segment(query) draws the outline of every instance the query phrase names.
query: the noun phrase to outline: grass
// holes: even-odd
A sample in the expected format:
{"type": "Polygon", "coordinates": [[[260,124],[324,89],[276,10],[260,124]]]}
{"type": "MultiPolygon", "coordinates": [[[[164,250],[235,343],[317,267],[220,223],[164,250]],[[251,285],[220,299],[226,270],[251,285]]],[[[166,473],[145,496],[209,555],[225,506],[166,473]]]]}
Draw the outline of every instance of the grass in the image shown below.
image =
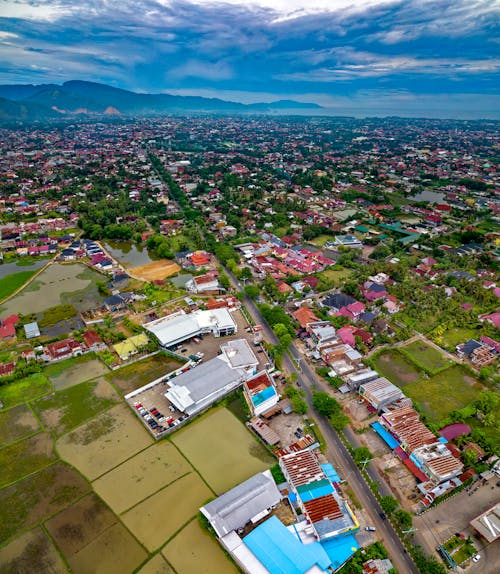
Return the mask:
{"type": "Polygon", "coordinates": [[[44,311],[42,318],[38,321],[39,327],[45,327],[52,326],[62,321],[69,320],[77,315],[77,310],[71,305],[68,304],[64,305],[57,305],[50,308],[44,311]]]}
{"type": "Polygon", "coordinates": [[[415,341],[405,346],[402,349],[411,359],[416,365],[421,367],[427,372],[432,373],[446,366],[449,362],[442,353],[438,351],[433,347],[421,341],[415,341]]]}
{"type": "Polygon", "coordinates": [[[327,242],[333,240],[334,237],[331,235],[321,235],[317,237],[308,242],[309,243],[318,247],[323,247],[326,243],[327,242]]]}
{"type": "Polygon", "coordinates": [[[59,436],[73,429],[119,402],[118,397],[106,382],[85,382],[57,392],[51,396],[38,399],[34,405],[35,410],[40,416],[45,425],[59,436]],[[108,396],[98,396],[103,394],[108,396]]]}
{"type": "Polygon", "coordinates": [[[317,277],[327,282],[332,282],[336,285],[339,285],[342,281],[346,279],[352,275],[352,271],[337,265],[333,268],[329,268],[319,273],[318,273],[317,277]]]}
{"type": "Polygon", "coordinates": [[[33,400],[47,394],[53,392],[53,388],[46,376],[41,373],[36,373],[20,380],[5,384],[0,386],[0,400],[6,409],[16,405],[33,400]]]}
{"type": "Polygon", "coordinates": [[[75,357],[62,361],[51,364],[45,367],[44,372],[48,378],[57,378],[60,376],[68,369],[75,366],[79,366],[83,363],[86,363],[90,358],[94,358],[96,356],[92,353],[88,354],[75,357]]]}
{"type": "Polygon", "coordinates": [[[58,391],[98,377],[109,372],[107,368],[101,361],[96,358],[94,353],[87,354],[72,358],[47,366],[44,372],[58,391]]]}
{"type": "Polygon", "coordinates": [[[20,439],[35,432],[39,427],[38,422],[27,405],[20,405],[4,412],[0,412],[0,445],[5,445],[10,442],[20,439]]]}
{"type": "Polygon", "coordinates": [[[449,350],[454,351],[457,345],[465,342],[472,338],[475,338],[479,336],[479,331],[475,329],[467,328],[454,328],[447,331],[443,334],[442,339],[443,346],[449,350]]]}
{"type": "Polygon", "coordinates": [[[8,275],[0,280],[0,301],[2,301],[11,295],[32,277],[38,270],[32,270],[30,271],[23,271],[16,273],[8,275]]]}
{"type": "Polygon", "coordinates": [[[376,370],[382,375],[398,386],[402,388],[409,384],[417,381],[420,376],[419,370],[402,354],[396,350],[389,350],[381,353],[377,356],[374,362],[376,370]]]}
{"type": "Polygon", "coordinates": [[[481,384],[464,370],[459,364],[449,368],[430,378],[408,384],[404,388],[405,394],[418,403],[428,418],[430,422],[437,423],[445,419],[452,410],[461,409],[477,398],[478,394],[483,388],[481,384]]]}
{"type": "Polygon", "coordinates": [[[37,471],[47,466],[57,458],[52,449],[52,441],[50,436],[45,433],[41,433],[27,439],[12,444],[0,449],[0,488],[9,484],[29,474],[37,471]]]}

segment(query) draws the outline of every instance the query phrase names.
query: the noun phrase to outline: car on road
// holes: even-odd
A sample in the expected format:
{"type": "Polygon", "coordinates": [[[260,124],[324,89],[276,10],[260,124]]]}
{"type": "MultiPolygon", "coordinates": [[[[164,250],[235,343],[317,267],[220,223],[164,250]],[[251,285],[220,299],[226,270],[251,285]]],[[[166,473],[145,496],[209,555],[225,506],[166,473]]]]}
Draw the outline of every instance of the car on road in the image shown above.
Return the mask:
{"type": "Polygon", "coordinates": [[[380,511],[379,515],[382,520],[385,520],[387,518],[385,513],[381,512],[380,511]]]}
{"type": "Polygon", "coordinates": [[[376,531],[376,528],[372,526],[366,526],[365,529],[365,531],[373,532],[376,531]]]}
{"type": "Polygon", "coordinates": [[[476,554],[472,559],[473,562],[476,563],[481,559],[481,555],[480,554],[476,554]]]}

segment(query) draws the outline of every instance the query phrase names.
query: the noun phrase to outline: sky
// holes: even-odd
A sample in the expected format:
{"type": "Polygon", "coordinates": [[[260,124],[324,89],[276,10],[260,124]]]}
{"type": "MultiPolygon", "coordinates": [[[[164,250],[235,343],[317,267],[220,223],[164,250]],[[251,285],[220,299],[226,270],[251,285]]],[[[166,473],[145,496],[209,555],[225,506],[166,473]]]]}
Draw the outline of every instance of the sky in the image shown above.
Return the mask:
{"type": "Polygon", "coordinates": [[[500,0],[102,0],[0,0],[0,84],[33,83],[59,83],[74,79],[100,82],[140,92],[161,92],[222,98],[245,103],[289,99],[317,103],[328,108],[329,113],[360,115],[390,115],[500,119],[499,71],[500,67],[500,0]]]}

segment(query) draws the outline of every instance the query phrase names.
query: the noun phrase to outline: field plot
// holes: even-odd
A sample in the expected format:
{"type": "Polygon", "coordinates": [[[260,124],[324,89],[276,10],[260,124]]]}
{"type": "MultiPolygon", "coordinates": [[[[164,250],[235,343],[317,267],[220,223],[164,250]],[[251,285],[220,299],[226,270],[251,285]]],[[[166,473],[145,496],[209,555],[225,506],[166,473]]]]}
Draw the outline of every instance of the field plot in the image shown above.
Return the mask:
{"type": "Polygon", "coordinates": [[[352,274],[352,270],[340,267],[336,267],[334,268],[330,268],[323,271],[318,274],[318,278],[322,279],[326,281],[332,281],[334,285],[339,285],[341,281],[345,280],[352,274]]]}
{"type": "Polygon", "coordinates": [[[22,403],[27,402],[49,393],[53,392],[53,388],[46,376],[40,373],[36,373],[23,379],[0,386],[0,400],[6,409],[22,403]]]}
{"type": "Polygon", "coordinates": [[[62,462],[58,462],[32,475],[31,475],[0,491],[0,540],[6,540],[20,531],[35,525],[45,518],[61,510],[89,490],[89,485],[77,472],[62,462]]]}
{"type": "Polygon", "coordinates": [[[35,432],[39,427],[38,422],[29,408],[25,405],[20,405],[7,411],[0,412],[0,445],[4,446],[8,443],[17,440],[35,432]]]}
{"type": "Polygon", "coordinates": [[[265,470],[275,462],[273,458],[236,417],[226,409],[221,409],[211,411],[184,429],[173,435],[172,441],[181,451],[216,493],[221,494],[258,472],[265,470]]]}
{"type": "Polygon", "coordinates": [[[51,381],[58,391],[103,375],[109,372],[108,368],[92,354],[76,357],[50,365],[46,367],[44,373],[51,381]]]}
{"type": "Polygon", "coordinates": [[[8,545],[0,549],[0,574],[66,574],[68,571],[57,551],[40,527],[26,533],[22,536],[8,545]]]}
{"type": "Polygon", "coordinates": [[[81,383],[46,397],[37,400],[34,406],[44,425],[59,436],[73,429],[119,402],[119,397],[115,390],[106,381],[81,383]]]}
{"type": "Polygon", "coordinates": [[[222,549],[199,524],[197,519],[193,519],[173,540],[169,542],[162,552],[176,570],[177,574],[190,574],[194,572],[198,574],[236,574],[238,571],[225,555],[222,549]]]}
{"type": "Polygon", "coordinates": [[[415,364],[423,366],[427,371],[432,372],[439,370],[446,366],[449,362],[444,355],[434,348],[427,344],[421,341],[415,341],[403,347],[403,348],[410,356],[414,360],[415,364]]]}
{"type": "Polygon", "coordinates": [[[100,275],[81,264],[66,265],[60,264],[54,264],[49,266],[31,283],[25,289],[2,306],[2,312],[7,314],[16,313],[28,314],[33,313],[40,313],[48,308],[63,304],[71,304],[79,311],[94,307],[102,299],[97,291],[96,282],[101,279],[100,275]]]}
{"type": "Polygon", "coordinates": [[[157,549],[171,537],[187,522],[197,514],[199,508],[208,499],[214,495],[196,473],[192,472],[153,495],[122,515],[123,522],[148,550],[153,551],[157,549]]]}
{"type": "Polygon", "coordinates": [[[22,441],[17,442],[0,449],[0,487],[7,485],[27,475],[48,466],[52,462],[56,460],[56,456],[53,451],[51,436],[45,433],[40,433],[22,441]]]}
{"type": "Polygon", "coordinates": [[[174,570],[170,567],[164,558],[161,554],[157,554],[142,567],[137,574],[175,574],[174,570]]]}
{"type": "Polygon", "coordinates": [[[105,412],[57,441],[57,448],[60,456],[78,469],[90,480],[94,479],[120,464],[124,461],[151,444],[153,439],[125,405],[121,404],[105,412]]]}
{"type": "Polygon", "coordinates": [[[176,274],[181,270],[181,267],[175,262],[167,260],[159,260],[144,265],[128,268],[127,271],[131,277],[142,280],[147,281],[161,280],[176,274]]]}
{"type": "Polygon", "coordinates": [[[109,508],[95,494],[90,494],[54,517],[45,524],[47,528],[71,566],[75,574],[98,573],[105,574],[113,574],[117,572],[131,572],[147,557],[146,553],[109,508]]]}
{"type": "Polygon", "coordinates": [[[450,411],[462,408],[475,399],[483,387],[478,381],[467,373],[460,365],[451,367],[428,379],[404,386],[404,393],[418,403],[429,418],[430,422],[438,422],[446,418],[450,411]]]}
{"type": "Polygon", "coordinates": [[[3,300],[11,295],[32,277],[36,272],[36,270],[27,270],[11,274],[1,278],[0,283],[0,301],[3,300]]]}
{"type": "Polygon", "coordinates": [[[380,374],[388,379],[393,383],[402,388],[411,383],[413,383],[419,379],[420,373],[418,370],[409,360],[396,350],[389,350],[381,353],[375,360],[375,368],[380,374]]]}
{"type": "Polygon", "coordinates": [[[447,349],[454,352],[457,345],[463,343],[472,338],[477,340],[481,335],[480,329],[465,328],[461,328],[457,327],[448,330],[443,334],[442,339],[443,344],[447,349]]]}
{"type": "Polygon", "coordinates": [[[119,514],[125,511],[192,470],[188,463],[170,442],[162,441],[151,446],[99,478],[93,484],[93,488],[114,511],[119,514]]]}
{"type": "Polygon", "coordinates": [[[158,354],[112,372],[106,374],[106,379],[112,383],[125,394],[143,386],[148,383],[180,367],[183,363],[180,361],[159,352],[158,354]]]}

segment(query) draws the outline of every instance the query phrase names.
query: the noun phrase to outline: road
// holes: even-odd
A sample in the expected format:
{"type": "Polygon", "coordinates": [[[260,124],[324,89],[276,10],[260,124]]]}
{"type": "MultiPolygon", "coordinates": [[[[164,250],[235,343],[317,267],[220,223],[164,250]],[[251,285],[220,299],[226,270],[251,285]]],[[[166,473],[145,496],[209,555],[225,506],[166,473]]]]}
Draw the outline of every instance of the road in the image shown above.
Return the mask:
{"type": "MultiPolygon", "coordinates": [[[[306,361],[301,360],[299,370],[289,356],[285,354],[283,358],[283,366],[286,371],[297,374],[304,390],[309,408],[309,416],[319,428],[325,440],[327,447],[326,457],[334,464],[340,475],[346,479],[351,487],[358,502],[370,516],[371,524],[376,527],[378,533],[388,551],[394,566],[400,574],[419,574],[418,570],[408,554],[403,544],[388,520],[383,520],[379,514],[383,512],[379,503],[363,478],[360,471],[336,432],[326,419],[317,415],[312,406],[312,391],[320,386],[319,382],[314,372],[306,361]]],[[[261,314],[256,304],[247,295],[243,293],[243,301],[256,324],[262,325],[267,340],[273,344],[279,344],[278,339],[261,314]]],[[[241,284],[230,270],[225,269],[234,286],[238,291],[243,292],[241,284]]],[[[301,357],[293,342],[290,346],[290,351],[294,357],[301,357]]],[[[373,469],[369,469],[369,473],[372,478],[380,483],[373,469]]]]}

